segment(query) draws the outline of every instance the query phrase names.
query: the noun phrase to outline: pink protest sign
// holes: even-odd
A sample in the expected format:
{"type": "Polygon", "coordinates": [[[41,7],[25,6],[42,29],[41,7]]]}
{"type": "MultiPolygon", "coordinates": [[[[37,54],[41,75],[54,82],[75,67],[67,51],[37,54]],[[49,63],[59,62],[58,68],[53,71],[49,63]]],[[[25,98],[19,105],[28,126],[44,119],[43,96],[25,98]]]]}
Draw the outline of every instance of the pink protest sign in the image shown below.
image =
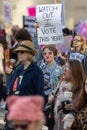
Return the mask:
{"type": "Polygon", "coordinates": [[[32,7],[27,8],[28,14],[28,16],[32,16],[36,17],[36,7],[34,6],[32,7]]]}
{"type": "Polygon", "coordinates": [[[83,23],[82,24],[77,32],[78,34],[82,34],[86,39],[87,41],[87,24],[85,22],[83,23]]]}

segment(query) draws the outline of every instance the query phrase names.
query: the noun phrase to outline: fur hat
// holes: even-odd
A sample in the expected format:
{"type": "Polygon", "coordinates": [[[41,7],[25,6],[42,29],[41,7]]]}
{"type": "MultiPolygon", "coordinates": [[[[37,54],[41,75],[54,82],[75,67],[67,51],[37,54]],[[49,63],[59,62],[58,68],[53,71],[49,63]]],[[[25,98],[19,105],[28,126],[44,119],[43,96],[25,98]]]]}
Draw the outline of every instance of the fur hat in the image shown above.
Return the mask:
{"type": "Polygon", "coordinates": [[[15,52],[20,51],[27,51],[33,55],[33,56],[38,52],[34,49],[34,45],[31,41],[25,40],[26,41],[22,41],[22,43],[14,50],[15,52]]]}
{"type": "Polygon", "coordinates": [[[44,115],[42,111],[43,104],[44,102],[43,103],[43,98],[40,96],[28,96],[30,97],[26,96],[21,97],[17,96],[10,96],[12,97],[8,97],[7,102],[8,107],[9,111],[8,117],[7,115],[8,120],[15,121],[36,121],[40,120],[44,118],[44,115]]]}

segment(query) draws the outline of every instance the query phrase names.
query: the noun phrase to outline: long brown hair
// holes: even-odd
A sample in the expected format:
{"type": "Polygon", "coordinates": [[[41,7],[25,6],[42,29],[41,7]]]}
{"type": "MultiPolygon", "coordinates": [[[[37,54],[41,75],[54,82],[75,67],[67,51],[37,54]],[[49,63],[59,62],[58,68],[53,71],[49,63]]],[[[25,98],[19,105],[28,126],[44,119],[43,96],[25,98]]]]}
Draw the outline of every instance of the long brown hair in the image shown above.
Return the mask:
{"type": "Polygon", "coordinates": [[[87,94],[85,90],[85,83],[87,79],[87,76],[84,81],[83,86],[79,94],[77,101],[75,105],[76,109],[79,110],[86,106],[87,104],[87,94]]]}
{"type": "Polygon", "coordinates": [[[72,75],[72,80],[73,86],[72,90],[74,94],[81,90],[82,84],[83,86],[84,78],[84,72],[82,64],[77,60],[73,59],[74,60],[71,59],[67,61],[70,66],[72,75]]]}

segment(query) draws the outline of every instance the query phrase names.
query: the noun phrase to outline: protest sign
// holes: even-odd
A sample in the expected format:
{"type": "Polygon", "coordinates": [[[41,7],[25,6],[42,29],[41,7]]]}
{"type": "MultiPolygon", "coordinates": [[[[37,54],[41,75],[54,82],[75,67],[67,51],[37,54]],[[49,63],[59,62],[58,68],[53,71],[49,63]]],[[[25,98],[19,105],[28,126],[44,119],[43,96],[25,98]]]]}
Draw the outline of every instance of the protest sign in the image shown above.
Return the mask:
{"type": "Polygon", "coordinates": [[[29,7],[27,8],[28,16],[31,16],[36,17],[36,6],[31,6],[33,7],[29,7]]]}
{"type": "Polygon", "coordinates": [[[34,17],[28,16],[24,16],[24,23],[23,21],[24,25],[23,25],[26,30],[27,30],[33,37],[36,32],[35,24],[36,18],[34,17]]]}
{"type": "Polygon", "coordinates": [[[50,4],[46,5],[38,5],[36,8],[36,17],[38,24],[39,22],[38,35],[38,43],[39,45],[44,44],[54,44],[63,43],[63,36],[62,32],[61,19],[61,4],[57,4],[51,5],[53,4],[49,5],[50,4]]]}
{"type": "Polygon", "coordinates": [[[3,9],[4,21],[8,23],[11,23],[11,8],[10,3],[6,2],[3,2],[3,9]]]}
{"type": "Polygon", "coordinates": [[[80,26],[77,32],[77,34],[79,34],[83,35],[86,39],[87,42],[87,23],[85,22],[83,22],[80,26]]]}
{"type": "Polygon", "coordinates": [[[56,47],[58,50],[59,51],[63,53],[71,51],[70,50],[71,44],[72,36],[65,36],[64,39],[64,43],[60,44],[57,44],[56,47]]]}
{"type": "Polygon", "coordinates": [[[82,62],[83,58],[84,60],[84,55],[80,53],[76,52],[71,52],[69,58],[70,59],[75,59],[81,62],[82,62]]]}

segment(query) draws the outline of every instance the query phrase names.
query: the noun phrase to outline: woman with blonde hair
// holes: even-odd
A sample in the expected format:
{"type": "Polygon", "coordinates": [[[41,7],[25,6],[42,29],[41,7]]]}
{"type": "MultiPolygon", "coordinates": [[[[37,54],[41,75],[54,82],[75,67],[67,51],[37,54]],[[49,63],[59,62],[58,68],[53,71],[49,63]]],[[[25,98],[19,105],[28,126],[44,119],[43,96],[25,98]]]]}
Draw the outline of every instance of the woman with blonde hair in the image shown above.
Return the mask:
{"type": "Polygon", "coordinates": [[[80,61],[83,65],[86,76],[87,74],[87,66],[86,68],[87,64],[87,49],[86,38],[83,36],[79,34],[78,34],[74,37],[73,41],[72,46],[73,47],[70,52],[69,55],[69,59],[76,59],[80,61]]]}

